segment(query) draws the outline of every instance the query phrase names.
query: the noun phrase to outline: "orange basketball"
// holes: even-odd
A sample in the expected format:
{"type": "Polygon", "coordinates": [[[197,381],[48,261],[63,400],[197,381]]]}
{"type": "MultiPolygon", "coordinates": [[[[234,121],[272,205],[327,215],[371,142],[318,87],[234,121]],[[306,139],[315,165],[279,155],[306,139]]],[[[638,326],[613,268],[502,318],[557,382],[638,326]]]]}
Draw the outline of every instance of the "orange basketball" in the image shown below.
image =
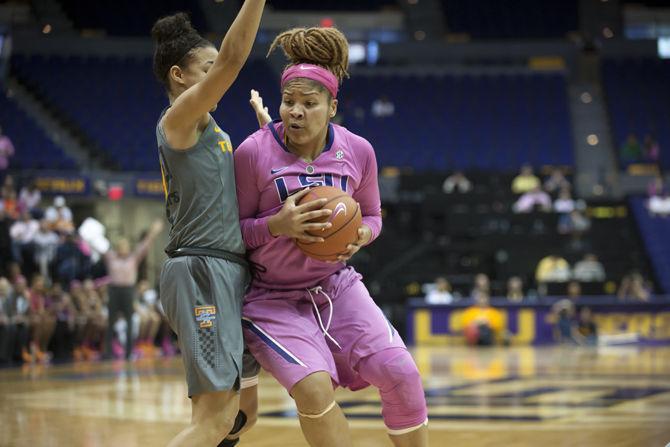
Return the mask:
{"type": "Polygon", "coordinates": [[[347,251],[347,246],[358,239],[358,229],[363,221],[359,204],[350,196],[340,189],[329,186],[320,186],[312,189],[300,200],[299,205],[315,200],[325,198],[330,199],[321,209],[331,209],[333,214],[315,220],[312,222],[331,222],[333,226],[322,231],[309,232],[310,235],[324,238],[324,242],[303,242],[296,240],[297,245],[303,253],[312,258],[327,261],[336,261],[338,256],[347,251]]]}

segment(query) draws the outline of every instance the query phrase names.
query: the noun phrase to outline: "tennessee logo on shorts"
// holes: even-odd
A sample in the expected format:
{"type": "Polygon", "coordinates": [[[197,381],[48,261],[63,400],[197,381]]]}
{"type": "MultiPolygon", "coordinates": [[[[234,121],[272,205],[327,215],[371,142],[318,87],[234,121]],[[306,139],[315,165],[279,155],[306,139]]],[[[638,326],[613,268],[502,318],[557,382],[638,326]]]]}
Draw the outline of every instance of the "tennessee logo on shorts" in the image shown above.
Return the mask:
{"type": "Polygon", "coordinates": [[[199,324],[200,328],[208,328],[213,326],[213,322],[216,318],[216,306],[196,306],[194,309],[196,320],[199,324]]]}

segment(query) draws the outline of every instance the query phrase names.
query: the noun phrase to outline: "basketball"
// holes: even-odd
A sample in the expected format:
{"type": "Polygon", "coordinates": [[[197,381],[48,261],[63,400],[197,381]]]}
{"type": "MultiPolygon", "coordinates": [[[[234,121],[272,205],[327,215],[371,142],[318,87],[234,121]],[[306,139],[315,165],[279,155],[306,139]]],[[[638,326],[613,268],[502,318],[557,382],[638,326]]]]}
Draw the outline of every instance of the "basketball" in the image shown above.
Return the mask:
{"type": "Polygon", "coordinates": [[[362,217],[359,204],[350,196],[340,189],[329,186],[320,186],[313,189],[300,200],[299,205],[315,200],[325,198],[329,200],[321,209],[331,209],[333,214],[313,221],[316,222],[331,222],[333,226],[322,231],[307,232],[311,235],[324,238],[324,242],[303,242],[296,239],[296,244],[306,255],[315,259],[326,261],[336,261],[338,256],[347,251],[347,246],[358,239],[358,229],[361,225],[362,217]]]}

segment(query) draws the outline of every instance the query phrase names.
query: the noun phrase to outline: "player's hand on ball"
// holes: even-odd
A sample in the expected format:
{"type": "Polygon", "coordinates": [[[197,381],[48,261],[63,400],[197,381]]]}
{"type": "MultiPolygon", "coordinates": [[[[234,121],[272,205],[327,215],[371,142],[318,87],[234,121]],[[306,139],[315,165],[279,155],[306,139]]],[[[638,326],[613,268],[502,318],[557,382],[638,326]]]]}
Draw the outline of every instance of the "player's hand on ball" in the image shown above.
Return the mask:
{"type": "Polygon", "coordinates": [[[258,91],[252,89],[250,92],[250,99],[249,101],[255,113],[260,127],[262,127],[266,124],[272,121],[272,119],[269,113],[268,108],[263,106],[263,100],[258,91]]]}
{"type": "Polygon", "coordinates": [[[362,225],[358,230],[358,239],[355,243],[347,245],[347,252],[342,254],[338,257],[338,260],[344,262],[348,260],[365,245],[370,241],[372,234],[370,228],[366,225],[362,225]]]}
{"type": "Polygon", "coordinates": [[[326,198],[310,201],[298,206],[297,204],[309,191],[309,187],[302,190],[288,197],[280,211],[268,220],[268,227],[271,234],[275,237],[280,236],[284,236],[300,240],[306,242],[323,242],[324,238],[312,236],[306,231],[318,231],[329,228],[333,225],[329,222],[319,223],[309,222],[312,220],[331,215],[332,211],[328,209],[320,209],[329,201],[326,198]]]}

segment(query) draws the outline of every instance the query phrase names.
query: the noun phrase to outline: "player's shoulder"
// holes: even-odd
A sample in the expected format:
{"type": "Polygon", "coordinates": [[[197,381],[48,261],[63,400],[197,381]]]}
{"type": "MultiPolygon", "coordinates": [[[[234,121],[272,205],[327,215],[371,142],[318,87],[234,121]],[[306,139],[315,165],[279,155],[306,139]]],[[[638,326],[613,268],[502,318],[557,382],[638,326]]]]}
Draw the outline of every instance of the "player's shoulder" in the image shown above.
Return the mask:
{"type": "Polygon", "coordinates": [[[250,154],[259,152],[261,148],[275,143],[270,129],[268,128],[272,123],[259,129],[250,135],[237,147],[236,152],[241,151],[241,153],[248,153],[250,154]]]}
{"type": "Polygon", "coordinates": [[[332,124],[337,139],[338,138],[350,148],[356,152],[368,154],[374,154],[374,149],[371,143],[366,138],[354,133],[345,127],[337,124],[332,124]]]}

